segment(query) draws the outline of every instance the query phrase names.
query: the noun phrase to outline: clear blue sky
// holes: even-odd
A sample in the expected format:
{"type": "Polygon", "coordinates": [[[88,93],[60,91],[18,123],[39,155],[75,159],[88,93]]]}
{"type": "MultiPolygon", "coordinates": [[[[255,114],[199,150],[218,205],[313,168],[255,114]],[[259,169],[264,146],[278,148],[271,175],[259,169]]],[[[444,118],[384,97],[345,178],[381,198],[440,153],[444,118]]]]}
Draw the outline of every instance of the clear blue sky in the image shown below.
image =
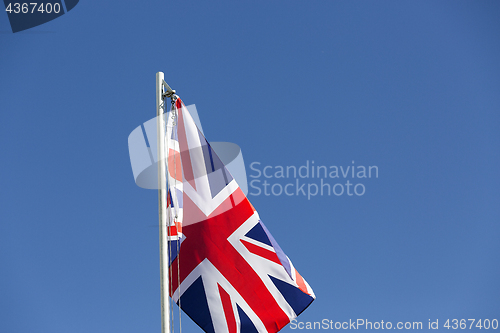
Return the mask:
{"type": "MultiPolygon", "coordinates": [[[[160,332],[157,192],[135,186],[128,154],[128,133],[155,114],[155,73],[161,71],[187,104],[196,104],[208,140],[235,142],[241,147],[249,175],[256,175],[248,166],[257,160],[263,166],[300,166],[308,162],[328,166],[378,166],[378,178],[350,180],[366,187],[363,196],[317,196],[308,200],[302,195],[248,196],[269,230],[316,293],[317,299],[298,319],[304,321],[364,319],[395,322],[439,320],[440,326],[449,318],[500,319],[500,55],[500,3],[495,1],[313,1],[220,3],[149,1],[81,1],[72,11],[49,23],[12,35],[5,11],[0,14],[1,213],[0,232],[0,333],[160,332]]],[[[184,332],[202,332],[184,316],[184,332]]],[[[284,185],[297,180],[273,179],[267,181],[284,185]]],[[[346,179],[326,179],[331,185],[346,179]]],[[[283,332],[298,332],[286,326],[283,332]]]]}

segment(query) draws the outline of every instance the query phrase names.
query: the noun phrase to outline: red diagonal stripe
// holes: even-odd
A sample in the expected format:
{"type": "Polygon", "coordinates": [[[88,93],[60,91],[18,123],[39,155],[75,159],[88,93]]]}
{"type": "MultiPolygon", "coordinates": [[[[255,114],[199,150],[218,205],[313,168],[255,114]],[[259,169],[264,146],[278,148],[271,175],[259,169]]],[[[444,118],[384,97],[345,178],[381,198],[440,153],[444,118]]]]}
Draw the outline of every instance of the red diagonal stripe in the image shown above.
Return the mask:
{"type": "Polygon", "coordinates": [[[304,280],[300,274],[299,274],[297,270],[295,270],[296,276],[296,282],[299,287],[300,290],[307,294],[310,294],[307,289],[307,287],[304,280]]]}
{"type": "Polygon", "coordinates": [[[228,327],[229,333],[236,333],[237,331],[236,321],[235,318],[231,302],[230,296],[218,283],[219,292],[221,299],[226,320],[228,327]]]}
{"type": "Polygon", "coordinates": [[[276,253],[256,245],[248,242],[244,240],[240,240],[245,247],[252,253],[262,257],[278,264],[281,265],[281,263],[276,253]]]}

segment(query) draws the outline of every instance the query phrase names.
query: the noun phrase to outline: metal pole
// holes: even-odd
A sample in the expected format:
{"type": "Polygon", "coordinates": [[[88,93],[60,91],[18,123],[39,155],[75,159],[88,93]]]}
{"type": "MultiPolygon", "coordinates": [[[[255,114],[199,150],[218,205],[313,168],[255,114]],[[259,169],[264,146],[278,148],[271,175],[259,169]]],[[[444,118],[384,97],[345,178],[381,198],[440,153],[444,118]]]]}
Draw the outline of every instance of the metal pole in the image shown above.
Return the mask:
{"type": "Polygon", "coordinates": [[[169,276],[168,272],[169,264],[168,250],[167,229],[167,208],[166,203],[167,194],[166,177],[167,167],[165,153],[165,121],[164,108],[163,91],[164,73],[159,71],[156,75],[156,100],[157,120],[158,174],[158,187],[159,209],[159,230],[160,252],[160,268],[161,290],[161,333],[170,333],[169,282],[169,276]]]}

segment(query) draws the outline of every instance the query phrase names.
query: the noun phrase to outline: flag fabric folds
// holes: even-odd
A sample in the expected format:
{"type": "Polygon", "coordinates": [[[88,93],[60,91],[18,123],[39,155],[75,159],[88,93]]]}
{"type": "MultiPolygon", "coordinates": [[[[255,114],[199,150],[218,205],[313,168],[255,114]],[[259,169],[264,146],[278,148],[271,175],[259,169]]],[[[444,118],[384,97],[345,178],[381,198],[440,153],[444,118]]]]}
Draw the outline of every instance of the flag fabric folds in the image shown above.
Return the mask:
{"type": "Polygon", "coordinates": [[[308,307],[315,297],[311,288],[297,271],[259,218],[258,214],[196,126],[191,116],[181,100],[177,98],[168,115],[166,141],[168,172],[168,189],[169,231],[171,296],[181,309],[207,333],[277,332],[308,307]]]}

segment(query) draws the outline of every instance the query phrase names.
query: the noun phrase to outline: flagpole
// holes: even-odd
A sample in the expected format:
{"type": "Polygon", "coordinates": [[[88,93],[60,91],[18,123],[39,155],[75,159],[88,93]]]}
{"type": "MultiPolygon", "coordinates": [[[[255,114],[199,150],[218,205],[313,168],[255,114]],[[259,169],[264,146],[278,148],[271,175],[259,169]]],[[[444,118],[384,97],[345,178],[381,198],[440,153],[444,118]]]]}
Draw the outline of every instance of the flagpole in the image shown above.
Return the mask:
{"type": "Polygon", "coordinates": [[[159,210],[159,231],[160,253],[160,269],[161,291],[161,333],[170,333],[170,314],[169,291],[169,278],[168,269],[169,265],[167,231],[167,186],[166,182],[167,166],[165,155],[165,124],[163,82],[164,83],[164,72],[158,72],[156,75],[156,101],[157,119],[158,175],[158,188],[159,210]]]}

